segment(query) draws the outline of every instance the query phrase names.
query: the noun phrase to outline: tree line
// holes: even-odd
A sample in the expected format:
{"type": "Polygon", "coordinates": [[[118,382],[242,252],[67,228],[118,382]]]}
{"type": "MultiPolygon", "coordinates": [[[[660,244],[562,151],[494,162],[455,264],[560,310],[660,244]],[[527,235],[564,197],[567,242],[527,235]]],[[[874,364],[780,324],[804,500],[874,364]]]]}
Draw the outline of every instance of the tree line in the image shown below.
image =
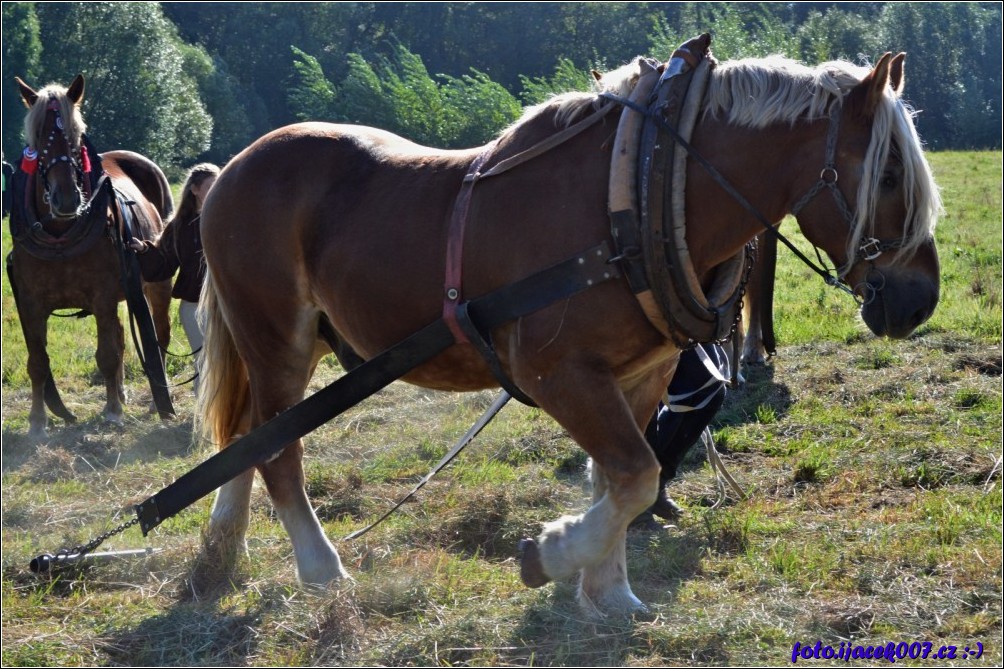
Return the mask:
{"type": "Polygon", "coordinates": [[[66,84],[81,71],[87,80],[84,114],[98,148],[128,148],[146,154],[170,171],[201,159],[223,163],[264,132],[299,120],[326,120],[380,126],[421,143],[450,148],[483,144],[516,118],[524,107],[558,91],[588,88],[591,69],[612,69],[640,54],[665,59],[677,44],[704,31],[713,34],[713,52],[719,60],[778,53],[811,64],[834,59],[873,63],[885,51],[908,52],[906,98],[917,111],[921,136],[932,149],[1001,148],[1002,9],[1000,3],[809,2],[805,3],[419,3],[185,3],[93,2],[61,3],[4,2],[2,6],[3,64],[3,149],[6,157],[20,152],[23,110],[14,81],[15,74],[37,87],[52,81],[66,84]]]}

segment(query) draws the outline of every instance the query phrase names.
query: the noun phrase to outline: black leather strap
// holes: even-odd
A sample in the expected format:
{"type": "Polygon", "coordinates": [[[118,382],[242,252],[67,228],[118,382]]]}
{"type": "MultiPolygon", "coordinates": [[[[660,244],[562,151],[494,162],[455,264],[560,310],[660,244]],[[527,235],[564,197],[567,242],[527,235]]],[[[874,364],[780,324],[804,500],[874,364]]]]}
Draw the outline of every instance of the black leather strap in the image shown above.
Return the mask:
{"type": "MultiPolygon", "coordinates": [[[[445,320],[441,318],[353,370],[326,387],[253,430],[185,474],[173,483],[135,507],[143,535],[241,473],[274,457],[290,443],[312,431],[447,349],[455,343],[454,335],[445,320]]],[[[552,267],[470,301],[467,305],[467,312],[480,331],[489,332],[496,327],[619,276],[620,272],[609,261],[611,256],[608,243],[604,242],[552,267]]]]}

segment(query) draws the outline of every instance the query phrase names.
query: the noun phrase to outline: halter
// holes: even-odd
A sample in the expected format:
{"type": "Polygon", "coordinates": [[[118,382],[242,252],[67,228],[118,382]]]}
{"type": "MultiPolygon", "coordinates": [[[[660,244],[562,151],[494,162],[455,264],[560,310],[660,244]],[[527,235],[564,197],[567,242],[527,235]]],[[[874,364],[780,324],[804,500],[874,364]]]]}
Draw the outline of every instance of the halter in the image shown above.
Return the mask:
{"type": "Polygon", "coordinates": [[[83,185],[82,209],[91,198],[91,190],[88,175],[91,171],[90,159],[85,145],[81,144],[78,149],[73,148],[66,135],[58,101],[53,98],[48,102],[47,111],[55,113],[55,122],[44,147],[40,153],[29,146],[24,150],[21,166],[22,171],[31,174],[38,173],[41,177],[44,191],[43,200],[46,205],[50,205],[50,193],[51,187],[47,176],[50,169],[58,163],[66,163],[73,169],[75,186],[80,190],[80,185],[83,185]],[[63,138],[70,152],[57,155],[53,147],[58,132],[63,138]]]}

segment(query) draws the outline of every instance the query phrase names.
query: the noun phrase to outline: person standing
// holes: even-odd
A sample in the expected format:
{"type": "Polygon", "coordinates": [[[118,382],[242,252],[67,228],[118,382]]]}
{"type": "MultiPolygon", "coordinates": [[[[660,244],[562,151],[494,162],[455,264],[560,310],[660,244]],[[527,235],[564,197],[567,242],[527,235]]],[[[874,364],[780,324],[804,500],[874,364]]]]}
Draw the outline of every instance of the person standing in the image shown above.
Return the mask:
{"type": "MultiPolygon", "coordinates": [[[[205,198],[220,172],[219,167],[210,163],[201,163],[190,169],[183,186],[180,203],[174,216],[168,223],[159,239],[154,242],[134,238],[129,241],[129,247],[137,254],[143,278],[148,281],[160,281],[169,279],[178,271],[171,296],[180,299],[179,314],[180,320],[198,364],[199,356],[203,343],[203,334],[196,312],[206,269],[201,240],[200,215],[205,198]]],[[[195,392],[198,393],[198,377],[195,378],[195,392]]]]}

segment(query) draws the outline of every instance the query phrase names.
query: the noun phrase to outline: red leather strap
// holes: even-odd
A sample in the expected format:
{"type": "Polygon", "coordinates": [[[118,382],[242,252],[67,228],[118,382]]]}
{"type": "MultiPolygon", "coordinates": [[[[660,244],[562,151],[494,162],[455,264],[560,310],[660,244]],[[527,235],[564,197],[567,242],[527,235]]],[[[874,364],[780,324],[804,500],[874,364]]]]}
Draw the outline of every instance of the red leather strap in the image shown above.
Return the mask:
{"type": "Polygon", "coordinates": [[[456,315],[456,310],[462,299],[462,279],[463,249],[466,226],[471,204],[474,185],[481,178],[481,169],[495,149],[494,141],[475,159],[463,181],[453,209],[448,231],[446,255],[446,267],[443,310],[443,317],[457,343],[470,343],[469,339],[459,324],[456,315]]]}

